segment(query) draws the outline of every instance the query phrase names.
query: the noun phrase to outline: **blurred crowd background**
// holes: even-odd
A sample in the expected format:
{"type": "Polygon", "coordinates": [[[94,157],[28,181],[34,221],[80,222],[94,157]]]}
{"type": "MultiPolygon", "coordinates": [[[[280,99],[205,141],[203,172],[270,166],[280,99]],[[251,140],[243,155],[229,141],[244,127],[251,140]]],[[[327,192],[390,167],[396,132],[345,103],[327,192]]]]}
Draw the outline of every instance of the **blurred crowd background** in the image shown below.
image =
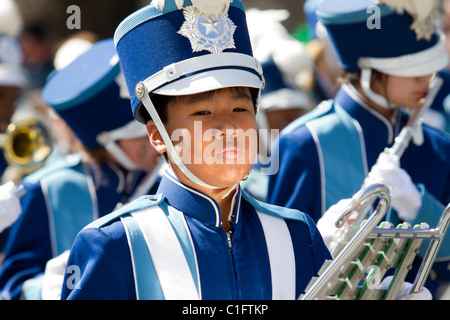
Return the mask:
{"type": "MultiPolygon", "coordinates": [[[[98,34],[102,37],[110,37],[119,23],[128,15],[150,2],[150,0],[129,0],[125,1],[97,0],[92,1],[86,0],[15,0],[21,12],[26,25],[36,25],[43,29],[46,33],[46,39],[51,44],[55,44],[61,39],[75,31],[66,29],[66,21],[69,15],[65,12],[70,5],[76,5],[80,7],[82,14],[82,29],[86,30],[90,30],[98,34]]],[[[283,23],[290,32],[295,32],[298,26],[304,21],[303,6],[305,0],[244,0],[244,5],[248,8],[271,9],[287,9],[291,14],[289,18],[283,23]]]]}
{"type": "MultiPolygon", "coordinates": [[[[22,44],[24,64],[31,73],[32,86],[40,86],[47,73],[52,69],[54,56],[63,41],[72,36],[80,36],[80,32],[85,31],[84,37],[94,40],[112,37],[116,28],[123,19],[138,9],[150,3],[150,0],[131,0],[123,1],[97,0],[93,1],[87,0],[14,0],[21,14],[23,28],[20,35],[22,44]],[[81,29],[69,29],[66,23],[71,14],[67,9],[71,5],[79,6],[81,13],[81,29]]],[[[305,30],[305,16],[303,12],[304,0],[293,1],[289,0],[243,0],[245,8],[257,8],[261,10],[276,9],[283,9],[289,11],[289,16],[282,23],[287,31],[303,41],[307,41],[305,30]]]]}
{"type": "MultiPolygon", "coordinates": [[[[11,33],[18,41],[21,52],[21,64],[27,75],[27,85],[21,88],[20,99],[15,99],[14,118],[7,112],[0,111],[0,135],[5,132],[7,125],[11,122],[15,123],[25,114],[29,117],[37,118],[50,127],[55,143],[63,154],[76,151],[77,142],[65,125],[55,117],[49,116],[52,112],[41,100],[40,92],[49,76],[55,69],[61,69],[95,42],[99,40],[112,37],[117,27],[124,18],[151,2],[150,0],[129,0],[125,1],[97,0],[0,0],[0,34],[11,33]],[[79,28],[69,28],[67,24],[74,12],[69,9],[74,5],[79,9],[79,28]],[[11,14],[11,3],[15,3],[17,14],[11,14]],[[74,39],[78,40],[70,43],[74,39]]],[[[310,110],[320,102],[334,96],[341,73],[325,35],[321,33],[315,26],[314,16],[307,9],[312,8],[321,0],[243,0],[247,13],[249,28],[255,56],[263,63],[266,85],[264,94],[281,89],[276,82],[284,82],[282,86],[289,86],[293,91],[283,97],[285,106],[280,106],[280,95],[267,96],[267,105],[260,101],[260,109],[265,111],[258,121],[260,126],[281,130],[290,122],[310,110]],[[279,75],[272,75],[272,71],[279,75]]],[[[450,29],[450,0],[442,0],[442,25],[447,34],[450,29]]],[[[19,180],[16,176],[3,174],[2,181],[19,180]]],[[[437,118],[431,121],[443,129],[447,125],[437,118]]],[[[4,49],[0,48],[2,55],[6,57],[14,56],[4,49]]],[[[0,167],[5,165],[0,153],[0,167]]],[[[270,137],[263,138],[269,142],[270,137]]],[[[450,45],[446,45],[450,53],[450,45]]]]}

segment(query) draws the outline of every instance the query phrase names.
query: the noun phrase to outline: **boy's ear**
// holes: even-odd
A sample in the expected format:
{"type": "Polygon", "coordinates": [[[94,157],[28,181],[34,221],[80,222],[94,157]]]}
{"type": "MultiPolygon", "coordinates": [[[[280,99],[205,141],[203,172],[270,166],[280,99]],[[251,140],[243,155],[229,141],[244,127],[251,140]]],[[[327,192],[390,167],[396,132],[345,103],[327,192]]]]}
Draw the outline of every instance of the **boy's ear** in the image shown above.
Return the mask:
{"type": "Polygon", "coordinates": [[[151,144],[156,151],[161,154],[167,152],[167,148],[154,122],[150,120],[150,121],[147,122],[147,131],[149,138],[151,144]]]}

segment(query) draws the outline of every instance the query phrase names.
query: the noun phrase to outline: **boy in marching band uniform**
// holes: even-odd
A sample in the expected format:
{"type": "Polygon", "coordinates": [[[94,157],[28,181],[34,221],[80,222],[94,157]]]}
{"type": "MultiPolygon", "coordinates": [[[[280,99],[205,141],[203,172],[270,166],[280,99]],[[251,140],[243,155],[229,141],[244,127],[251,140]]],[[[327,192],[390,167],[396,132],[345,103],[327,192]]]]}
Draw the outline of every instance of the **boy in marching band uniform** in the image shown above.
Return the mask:
{"type": "Polygon", "coordinates": [[[121,70],[112,38],[97,42],[87,51],[66,67],[52,75],[43,89],[43,100],[54,109],[76,134],[85,149],[85,154],[73,154],[49,164],[24,178],[20,185],[27,191],[20,199],[22,212],[16,223],[12,226],[5,252],[5,257],[0,270],[0,285],[1,299],[41,299],[59,298],[63,271],[59,275],[53,273],[61,264],[63,270],[68,256],[65,252],[70,249],[77,233],[87,224],[113,210],[118,203],[128,202],[145,185],[145,191],[140,191],[141,195],[152,191],[152,185],[145,184],[147,173],[156,166],[159,155],[151,150],[146,135],[146,131],[137,126],[132,116],[127,109],[130,97],[121,93],[121,70]],[[52,258],[51,268],[46,269],[46,263],[52,258]]]}
{"type": "Polygon", "coordinates": [[[246,25],[244,8],[240,1],[185,1],[184,5],[170,0],[154,2],[127,18],[116,30],[115,42],[130,92],[133,112],[137,120],[147,126],[149,138],[154,148],[166,157],[169,167],[162,179],[157,195],[144,197],[89,225],[80,232],[71,251],[62,294],[62,299],[297,299],[329,254],[312,220],[303,213],[258,202],[240,188],[239,183],[250,171],[257,151],[255,141],[249,142],[243,133],[256,132],[256,104],[263,81],[260,64],[253,58],[246,25]],[[210,153],[211,139],[216,147],[210,153]]]}
{"type": "MultiPolygon", "coordinates": [[[[433,14],[439,3],[432,1],[406,1],[398,2],[386,0],[323,0],[319,5],[316,14],[325,27],[342,69],[346,71],[345,80],[334,99],[323,103],[308,115],[295,121],[280,135],[278,152],[273,155],[280,160],[280,171],[275,175],[270,177],[268,202],[305,211],[317,222],[326,211],[342,213],[348,200],[330,208],[341,200],[351,198],[362,186],[371,168],[371,173],[366,183],[381,183],[390,187],[392,210],[386,218],[396,224],[403,220],[413,225],[424,221],[434,228],[450,199],[450,141],[448,136],[426,125],[421,126],[401,158],[383,153],[377,164],[378,155],[394,143],[394,139],[410,118],[404,110],[415,110],[421,107],[428,92],[430,82],[435,73],[447,66],[448,56],[444,49],[440,33],[436,30],[433,14]]],[[[446,269],[450,255],[449,237],[439,252],[435,270],[442,269],[437,275],[448,278],[446,269]]],[[[324,237],[335,235],[335,226],[320,229],[324,237]]],[[[329,225],[336,221],[336,215],[329,225]]]]}
{"type": "Polygon", "coordinates": [[[150,141],[154,148],[163,155],[169,165],[156,195],[143,197],[85,227],[78,235],[70,254],[62,295],[62,299],[297,299],[322,264],[330,255],[315,225],[309,216],[301,212],[270,205],[257,201],[242,190],[238,183],[248,175],[257,152],[256,144],[243,135],[256,130],[255,114],[257,99],[263,83],[260,64],[253,58],[246,28],[244,7],[240,1],[184,1],[156,1],[127,18],[116,30],[115,41],[130,93],[133,113],[138,121],[146,124],[150,141]]]}

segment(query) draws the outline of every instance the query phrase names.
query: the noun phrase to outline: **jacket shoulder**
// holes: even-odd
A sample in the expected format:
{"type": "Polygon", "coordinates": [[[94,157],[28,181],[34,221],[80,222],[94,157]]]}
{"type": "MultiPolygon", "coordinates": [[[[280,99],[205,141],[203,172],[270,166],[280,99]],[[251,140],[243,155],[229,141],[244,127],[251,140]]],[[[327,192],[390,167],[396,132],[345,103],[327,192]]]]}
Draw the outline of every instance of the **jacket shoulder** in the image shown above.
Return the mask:
{"type": "Polygon", "coordinates": [[[23,183],[29,183],[33,184],[44,178],[67,169],[71,169],[78,166],[82,163],[80,154],[75,154],[64,157],[58,160],[53,163],[49,164],[30,174],[24,178],[23,183]]]}
{"type": "Polygon", "coordinates": [[[139,198],[108,214],[94,221],[87,225],[84,229],[91,228],[100,228],[125,215],[133,212],[153,207],[159,205],[163,198],[161,193],[157,195],[150,195],[139,197],[139,198]]]}
{"type": "Polygon", "coordinates": [[[256,210],[269,215],[279,218],[289,220],[297,221],[305,223],[308,223],[305,213],[295,209],[287,208],[271,204],[266,203],[258,200],[254,198],[250,195],[243,191],[242,194],[243,198],[252,205],[256,210]]]}
{"type": "Polygon", "coordinates": [[[289,124],[284,128],[280,134],[284,135],[288,135],[295,131],[300,127],[304,126],[307,122],[324,116],[333,112],[334,112],[334,100],[326,100],[322,102],[312,110],[289,124]]]}

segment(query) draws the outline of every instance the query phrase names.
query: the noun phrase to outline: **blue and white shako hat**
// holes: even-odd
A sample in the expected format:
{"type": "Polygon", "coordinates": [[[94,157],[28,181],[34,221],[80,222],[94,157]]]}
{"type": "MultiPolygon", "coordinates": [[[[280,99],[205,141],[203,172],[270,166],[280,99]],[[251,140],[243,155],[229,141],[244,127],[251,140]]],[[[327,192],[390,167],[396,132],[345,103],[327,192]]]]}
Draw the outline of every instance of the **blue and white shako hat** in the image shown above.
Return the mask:
{"type": "Polygon", "coordinates": [[[409,0],[323,0],[318,6],[316,14],[326,28],[342,68],[348,71],[355,71],[365,68],[373,68],[390,75],[410,77],[422,76],[442,70],[448,64],[448,55],[444,49],[442,36],[437,27],[436,18],[436,11],[440,2],[436,0],[419,1],[409,0]]]}
{"type": "Polygon", "coordinates": [[[121,139],[129,139],[147,136],[145,128],[135,121],[129,107],[129,97],[124,81],[114,43],[112,39],[105,39],[96,43],[86,52],[82,54],[64,68],[53,73],[43,88],[42,95],[43,101],[50,106],[62,117],[86,148],[92,148],[100,146],[105,147],[124,167],[130,170],[136,169],[135,164],[129,159],[116,142],[121,139]]]}
{"type": "Polygon", "coordinates": [[[150,94],[156,94],[172,96],[194,94],[229,87],[242,86],[261,89],[263,85],[262,69],[258,60],[254,58],[248,32],[244,7],[241,0],[154,0],[151,4],[139,10],[124,20],[116,30],[114,38],[121,65],[129,91],[133,114],[138,121],[145,123],[149,118],[142,110],[147,110],[158,129],[175,163],[193,182],[211,188],[218,189],[199,180],[188,171],[174,149],[171,141],[150,99],[150,94]]]}
{"type": "Polygon", "coordinates": [[[282,72],[276,63],[271,57],[261,63],[264,72],[265,84],[264,88],[261,92],[261,96],[259,104],[259,109],[266,111],[271,110],[294,109],[307,109],[312,105],[306,93],[302,91],[286,80],[282,72]]]}
{"type": "Polygon", "coordinates": [[[437,20],[439,0],[416,1],[412,0],[323,0],[318,6],[316,13],[319,19],[326,29],[341,68],[349,72],[361,70],[363,89],[367,90],[370,74],[373,69],[389,75],[408,77],[415,77],[429,75],[445,68],[448,63],[448,55],[444,48],[444,36],[438,29],[437,20]]]}
{"type": "Polygon", "coordinates": [[[136,12],[124,20],[118,27],[114,37],[121,64],[129,90],[133,113],[138,121],[145,122],[140,112],[142,96],[153,93],[171,96],[193,94],[233,86],[246,86],[260,89],[263,83],[261,66],[253,56],[247,29],[244,7],[240,0],[158,0],[136,12]]]}

